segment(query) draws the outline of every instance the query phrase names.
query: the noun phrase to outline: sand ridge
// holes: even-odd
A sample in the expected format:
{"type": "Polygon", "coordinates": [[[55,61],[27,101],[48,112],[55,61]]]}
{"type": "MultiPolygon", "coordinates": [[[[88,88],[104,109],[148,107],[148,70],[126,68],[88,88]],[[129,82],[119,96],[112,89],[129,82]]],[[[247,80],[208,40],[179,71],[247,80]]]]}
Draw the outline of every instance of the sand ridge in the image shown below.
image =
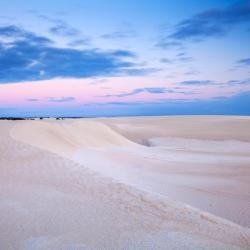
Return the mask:
{"type": "Polygon", "coordinates": [[[27,142],[31,144],[56,153],[63,154],[70,157],[76,151],[81,148],[86,147],[86,148],[101,147],[108,145],[123,146],[129,146],[135,144],[135,143],[127,139],[121,135],[117,133],[104,124],[95,121],[88,120],[84,121],[59,122],[49,121],[25,121],[19,122],[18,126],[14,127],[11,132],[14,138],[22,140],[27,142]],[[27,137],[27,131],[29,132],[27,137]]]}

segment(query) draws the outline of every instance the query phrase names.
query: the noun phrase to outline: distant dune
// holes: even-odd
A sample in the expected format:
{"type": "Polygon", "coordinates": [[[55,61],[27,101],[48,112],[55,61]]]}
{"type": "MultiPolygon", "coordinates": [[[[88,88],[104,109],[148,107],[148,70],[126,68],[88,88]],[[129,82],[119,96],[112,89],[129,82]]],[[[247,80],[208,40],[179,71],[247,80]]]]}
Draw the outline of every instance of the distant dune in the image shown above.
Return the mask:
{"type": "Polygon", "coordinates": [[[1,212],[0,223],[0,249],[250,249],[250,117],[196,116],[174,117],[145,117],[111,118],[21,121],[0,121],[0,208],[1,212]]]}

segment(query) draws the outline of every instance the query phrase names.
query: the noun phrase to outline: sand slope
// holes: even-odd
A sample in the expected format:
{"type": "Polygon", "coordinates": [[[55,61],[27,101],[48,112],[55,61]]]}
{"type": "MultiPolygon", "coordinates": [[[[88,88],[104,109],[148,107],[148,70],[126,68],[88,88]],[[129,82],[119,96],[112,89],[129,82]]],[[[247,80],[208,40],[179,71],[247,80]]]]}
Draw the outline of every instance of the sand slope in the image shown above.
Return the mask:
{"type": "MultiPolygon", "coordinates": [[[[0,249],[250,249],[250,230],[213,215],[191,207],[175,200],[185,201],[182,196],[191,195],[190,201],[197,201],[196,192],[192,193],[193,187],[201,187],[200,196],[205,200],[213,201],[214,197],[225,198],[228,204],[221,202],[217,207],[226,210],[228,206],[241,201],[240,208],[249,202],[248,176],[249,156],[247,150],[247,140],[232,138],[226,138],[241,144],[242,150],[234,151],[233,147],[225,152],[222,145],[216,146],[220,149],[217,153],[208,150],[205,145],[210,138],[201,138],[205,141],[203,146],[196,145],[195,151],[189,150],[197,142],[186,145],[184,150],[178,149],[181,141],[167,143],[166,136],[158,133],[158,129],[146,128],[145,137],[141,137],[140,126],[143,119],[145,127],[150,126],[153,118],[124,119],[104,119],[73,121],[41,121],[0,122],[0,213],[5,216],[0,216],[0,249]],[[152,148],[138,143],[138,138],[145,144],[149,144],[149,140],[153,140],[155,144],[152,148]],[[213,186],[215,195],[207,195],[206,189],[210,190],[213,186]],[[219,186],[224,185],[224,192],[218,193],[219,186]],[[165,142],[159,142],[154,138],[160,138],[165,142]],[[224,182],[229,178],[228,186],[224,182]],[[237,172],[234,166],[238,166],[237,172]],[[208,182],[204,187],[204,181],[208,182]],[[203,169],[204,161],[206,165],[203,169]]],[[[249,212],[246,206],[247,211],[237,217],[245,219],[249,212]]],[[[232,215],[240,210],[233,210],[232,215]]],[[[179,138],[188,138],[174,135],[179,138]]]]}
{"type": "Polygon", "coordinates": [[[59,121],[35,121],[21,122],[11,130],[13,138],[20,140],[70,159],[102,174],[141,189],[163,195],[212,213],[235,222],[244,226],[250,227],[250,125],[250,119],[245,117],[142,117],[138,118],[91,119],[59,121]]]}

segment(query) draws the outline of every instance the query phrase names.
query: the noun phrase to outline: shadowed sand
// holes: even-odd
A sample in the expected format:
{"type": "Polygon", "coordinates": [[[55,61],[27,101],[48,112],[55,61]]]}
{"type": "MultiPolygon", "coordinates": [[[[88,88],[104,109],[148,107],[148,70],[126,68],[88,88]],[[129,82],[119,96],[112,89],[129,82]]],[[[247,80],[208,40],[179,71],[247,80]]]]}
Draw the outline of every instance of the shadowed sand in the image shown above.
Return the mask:
{"type": "Polygon", "coordinates": [[[202,249],[250,249],[250,243],[250,198],[250,118],[246,117],[142,117],[138,118],[89,119],[57,121],[53,120],[37,121],[0,121],[0,128],[0,213],[5,216],[0,217],[0,249],[202,249]]]}

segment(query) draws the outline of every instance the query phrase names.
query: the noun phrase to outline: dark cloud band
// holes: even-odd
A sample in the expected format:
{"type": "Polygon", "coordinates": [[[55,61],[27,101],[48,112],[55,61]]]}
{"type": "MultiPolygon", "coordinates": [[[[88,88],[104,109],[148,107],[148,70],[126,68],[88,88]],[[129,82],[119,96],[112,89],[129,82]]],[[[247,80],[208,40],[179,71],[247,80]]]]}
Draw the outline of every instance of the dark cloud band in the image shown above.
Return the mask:
{"type": "Polygon", "coordinates": [[[137,56],[130,51],[125,50],[103,51],[96,49],[89,49],[85,50],[66,48],[59,48],[54,45],[53,41],[46,37],[40,36],[15,26],[2,26],[0,29],[0,83],[6,83],[26,81],[45,80],[56,78],[80,78],[104,76],[131,75],[142,74],[144,75],[150,72],[145,68],[138,69],[136,64],[126,60],[129,58],[134,58],[137,56]]]}

